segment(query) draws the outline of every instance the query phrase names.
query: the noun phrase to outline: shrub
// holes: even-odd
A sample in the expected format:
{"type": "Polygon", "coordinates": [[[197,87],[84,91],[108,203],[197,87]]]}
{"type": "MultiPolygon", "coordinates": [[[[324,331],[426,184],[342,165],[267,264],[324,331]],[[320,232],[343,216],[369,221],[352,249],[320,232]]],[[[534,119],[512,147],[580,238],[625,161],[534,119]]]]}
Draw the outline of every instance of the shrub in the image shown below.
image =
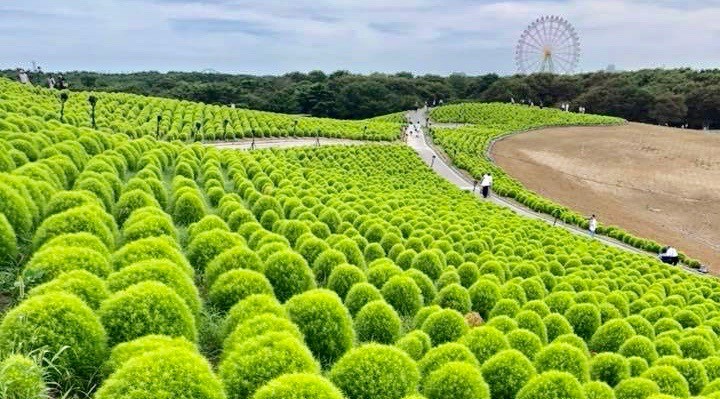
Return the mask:
{"type": "Polygon", "coordinates": [[[273,296],[267,295],[258,294],[248,296],[234,305],[229,311],[223,324],[221,335],[225,336],[231,333],[237,326],[250,319],[262,314],[271,314],[280,317],[288,317],[284,308],[273,296]]]}
{"type": "Polygon", "coordinates": [[[174,338],[162,335],[148,335],[132,341],[116,345],[112,350],[109,359],[102,365],[102,372],[103,376],[108,376],[112,374],[126,362],[135,357],[140,356],[153,351],[169,348],[175,348],[188,351],[196,351],[195,345],[184,338],[174,338]]]}
{"type": "Polygon", "coordinates": [[[48,370],[49,380],[57,382],[63,390],[75,386],[81,386],[93,380],[95,372],[105,358],[107,351],[107,339],[103,328],[98,318],[89,307],[74,295],[56,292],[29,298],[7,313],[0,324],[0,353],[6,354],[13,353],[29,354],[38,351],[46,351],[53,358],[53,367],[48,370]]]}
{"type": "Polygon", "coordinates": [[[76,270],[85,270],[102,278],[106,277],[111,273],[111,268],[106,258],[101,254],[95,251],[78,247],[50,247],[52,248],[43,249],[35,253],[23,270],[22,276],[26,285],[31,286],[50,281],[65,272],[76,270]]]}
{"type": "Polygon", "coordinates": [[[273,254],[267,259],[266,264],[265,274],[272,286],[276,296],[281,302],[285,302],[293,296],[312,289],[316,287],[313,273],[302,256],[292,251],[287,250],[273,254]]]}
{"type": "Polygon", "coordinates": [[[660,392],[658,385],[653,381],[646,378],[634,377],[621,381],[615,388],[615,394],[617,399],[642,399],[650,397],[652,395],[661,393],[660,392]]]}
{"type": "MultiPolygon", "coordinates": [[[[151,195],[139,189],[133,189],[122,194],[119,199],[115,207],[115,213],[118,224],[122,225],[135,210],[146,207],[154,207],[159,209],[160,205],[156,199],[151,195]]],[[[94,199],[89,203],[95,203],[98,201],[94,199]]]]}
{"type": "Polygon", "coordinates": [[[242,269],[236,269],[227,272],[219,276],[208,292],[208,298],[210,302],[222,312],[226,312],[239,301],[253,294],[262,294],[273,295],[273,288],[263,274],[254,271],[242,269]]]}
{"type": "Polygon", "coordinates": [[[476,264],[471,262],[464,262],[458,267],[457,272],[460,278],[460,281],[463,287],[468,288],[472,287],[476,282],[480,276],[479,270],[476,264]]]}
{"type": "Polygon", "coordinates": [[[518,328],[517,322],[512,318],[505,315],[501,315],[493,318],[484,325],[493,327],[507,334],[508,333],[518,328]]]}
{"type": "Polygon", "coordinates": [[[426,320],[422,324],[421,329],[429,335],[434,346],[447,342],[455,341],[467,332],[468,327],[463,316],[457,311],[449,309],[442,309],[428,316],[426,320]]]}
{"type": "Polygon", "coordinates": [[[386,258],[375,261],[371,264],[367,272],[367,281],[380,289],[391,277],[400,275],[403,273],[402,269],[397,266],[388,259],[386,258]]]}
{"type": "Polygon", "coordinates": [[[658,335],[664,332],[671,331],[682,331],[683,327],[676,320],[669,318],[661,318],[653,325],[656,335],[658,335]]]}
{"type": "Polygon", "coordinates": [[[548,342],[552,342],[558,337],[562,335],[574,333],[572,327],[565,317],[557,313],[551,313],[543,318],[543,323],[545,324],[548,338],[548,342]]]}
{"type": "Polygon", "coordinates": [[[385,257],[385,251],[379,243],[375,242],[366,246],[364,252],[365,261],[370,262],[385,257]]]}
{"type": "Polygon", "coordinates": [[[425,377],[445,364],[451,362],[464,362],[479,368],[480,364],[474,355],[466,346],[453,342],[443,344],[429,350],[422,358],[418,364],[421,375],[425,377]]]}
{"type": "Polygon", "coordinates": [[[627,378],[630,378],[630,367],[628,362],[623,356],[609,352],[605,352],[597,355],[590,360],[590,379],[602,381],[613,387],[616,386],[619,382],[627,378]]]}
{"type": "Polygon", "coordinates": [[[229,399],[238,399],[251,397],[256,390],[268,382],[284,374],[305,372],[312,373],[319,373],[319,367],[309,350],[294,336],[287,332],[271,332],[244,342],[229,352],[219,365],[218,372],[224,383],[229,399]]]}
{"type": "Polygon", "coordinates": [[[531,378],[535,376],[535,370],[533,364],[520,352],[516,350],[504,350],[499,352],[486,361],[482,366],[482,373],[485,380],[489,386],[492,399],[514,399],[517,393],[531,378]]]}
{"type": "Polygon", "coordinates": [[[438,294],[435,301],[440,306],[444,308],[454,309],[463,314],[468,313],[471,308],[471,302],[470,297],[466,289],[459,284],[453,283],[443,288],[438,294]]]}
{"type": "Polygon", "coordinates": [[[151,208],[142,208],[133,212],[124,224],[123,229],[123,238],[125,242],[131,242],[140,239],[150,237],[168,236],[177,241],[177,231],[172,221],[171,217],[158,208],[151,208]]]}
{"type": "Polygon", "coordinates": [[[630,357],[635,356],[643,358],[650,364],[654,363],[658,356],[653,343],[649,338],[641,335],[637,335],[627,340],[619,349],[618,353],[626,357],[630,357]]]}
{"type": "Polygon", "coordinates": [[[44,220],[40,226],[36,231],[33,240],[33,248],[39,248],[46,242],[57,236],[70,233],[87,232],[97,236],[107,248],[114,248],[117,231],[117,227],[113,218],[98,206],[86,206],[71,209],[51,216],[44,220]]]}
{"type": "Polygon", "coordinates": [[[127,244],[117,251],[112,255],[111,262],[115,269],[119,270],[138,262],[145,260],[149,260],[166,259],[176,264],[192,278],[194,275],[194,269],[190,265],[182,254],[178,249],[175,242],[162,237],[149,237],[132,242],[127,244]]]}
{"type": "Polygon", "coordinates": [[[393,347],[376,344],[368,344],[351,350],[338,361],[330,371],[329,378],[336,386],[340,388],[348,399],[399,399],[416,391],[419,380],[419,375],[417,367],[414,362],[405,352],[393,347]]]}
{"type": "Polygon", "coordinates": [[[652,325],[648,320],[643,317],[639,315],[634,315],[624,318],[632,327],[635,331],[636,334],[645,336],[651,339],[655,339],[655,333],[654,329],[652,325]]]}
{"type": "Polygon", "coordinates": [[[630,367],[630,374],[633,378],[639,376],[649,368],[647,361],[643,358],[637,357],[626,358],[630,367]]]}
{"type": "Polygon", "coordinates": [[[345,305],[349,312],[353,316],[366,304],[372,301],[384,299],[383,297],[378,289],[370,283],[357,283],[351,287],[345,298],[345,305]]]}
{"type": "Polygon", "coordinates": [[[224,399],[225,395],[221,383],[213,373],[209,363],[201,356],[193,351],[178,347],[168,347],[143,354],[132,358],[125,363],[109,378],[102,385],[94,397],[98,399],[112,399],[127,396],[130,391],[133,396],[158,398],[189,397],[201,399],[224,399]]]}
{"type": "Polygon", "coordinates": [[[488,386],[478,368],[463,362],[451,362],[444,365],[429,375],[424,382],[423,392],[428,399],[443,399],[447,398],[468,399],[490,399],[490,392],[488,386]]]}
{"type": "Polygon", "coordinates": [[[508,343],[510,347],[519,351],[524,354],[527,358],[531,359],[535,357],[536,353],[542,349],[543,343],[539,337],[534,333],[525,329],[514,329],[506,335],[508,343]]]}
{"type": "Polygon", "coordinates": [[[623,343],[635,335],[634,331],[630,324],[626,321],[621,319],[612,319],[596,330],[591,339],[589,345],[590,349],[596,352],[617,352],[623,343]]]}
{"type": "Polygon", "coordinates": [[[687,398],[689,395],[689,389],[687,381],[683,377],[676,369],[670,366],[653,366],[643,373],[641,377],[655,382],[657,385],[661,393],[679,397],[687,398]]]}
{"type": "Polygon", "coordinates": [[[459,342],[469,348],[481,365],[494,355],[502,350],[509,349],[509,345],[503,333],[495,328],[488,326],[482,326],[470,330],[459,342]]]}
{"type": "Polygon", "coordinates": [[[64,292],[76,295],[93,309],[97,309],[102,301],[106,299],[110,294],[103,280],[91,273],[84,270],[76,270],[63,273],[54,279],[31,290],[28,295],[31,296],[43,295],[51,292],[64,292]]]}
{"type": "Polygon", "coordinates": [[[186,250],[188,259],[195,269],[199,271],[204,271],[208,263],[224,251],[239,245],[245,245],[244,239],[238,234],[229,232],[222,229],[214,229],[212,230],[203,232],[199,234],[191,241],[186,250]]]}
{"type": "Polygon", "coordinates": [[[513,319],[520,310],[520,306],[516,300],[512,299],[500,299],[495,305],[488,315],[490,319],[500,316],[507,316],[513,319]]]}
{"type": "Polygon", "coordinates": [[[413,330],[402,337],[395,343],[395,345],[410,355],[413,360],[418,361],[424,356],[431,347],[431,341],[429,336],[421,330],[413,330]]]}
{"type": "Polygon", "coordinates": [[[432,280],[426,275],[422,272],[416,269],[410,269],[405,271],[405,275],[413,280],[418,287],[422,293],[423,303],[427,304],[432,303],[436,296],[437,292],[432,280]]]}
{"type": "Polygon", "coordinates": [[[687,381],[689,390],[691,395],[699,395],[702,391],[709,381],[703,363],[695,359],[681,359],[680,357],[672,356],[661,358],[655,362],[654,366],[673,366],[683,377],[687,381]]]}
{"type": "MultiPolygon", "coordinates": [[[[571,307],[574,303],[573,295],[569,292],[561,291],[557,291],[550,294],[544,298],[545,303],[546,303],[552,312],[563,314],[571,307]]],[[[556,288],[560,286],[556,286],[556,288]]]]}
{"type": "Polygon", "coordinates": [[[13,228],[8,221],[4,214],[0,212],[0,267],[4,268],[13,266],[15,263],[18,256],[17,237],[13,228]]]}
{"type": "Polygon", "coordinates": [[[535,313],[534,311],[522,311],[516,315],[515,319],[518,324],[518,328],[525,329],[531,331],[539,337],[543,343],[547,343],[547,333],[545,325],[542,320],[540,316],[535,313]]]}
{"type": "Polygon", "coordinates": [[[101,305],[99,312],[100,318],[107,331],[111,346],[150,334],[158,334],[176,337],[182,336],[194,342],[197,336],[194,319],[185,301],[174,291],[162,283],[151,281],[146,281],[131,286],[113,295],[101,305]]]}
{"type": "Polygon", "coordinates": [[[587,303],[582,303],[571,306],[565,313],[564,316],[565,318],[573,328],[574,333],[583,338],[584,340],[589,341],[597,329],[601,326],[602,322],[600,311],[595,305],[587,303]]]}
{"type": "Polygon", "coordinates": [[[375,342],[385,344],[392,344],[399,338],[401,330],[401,322],[400,318],[392,307],[383,301],[379,300],[368,303],[357,314],[354,321],[356,333],[360,342],[375,342]]]}
{"type": "Polygon", "coordinates": [[[316,375],[305,373],[297,373],[283,375],[269,382],[256,391],[251,399],[343,399],[343,395],[334,385],[324,378],[316,375]]]}
{"type": "Polygon", "coordinates": [[[366,277],[363,271],[355,265],[344,264],[346,265],[340,265],[334,268],[329,277],[327,284],[328,288],[336,292],[341,298],[345,298],[351,287],[358,283],[366,282],[366,277]]]}
{"type": "Polygon", "coordinates": [[[684,357],[701,360],[706,358],[715,354],[715,351],[711,343],[707,340],[699,336],[690,336],[681,339],[678,343],[682,352],[684,357]]]}
{"type": "Polygon", "coordinates": [[[181,226],[188,226],[201,220],[205,215],[205,205],[202,199],[194,192],[188,191],[180,195],[180,197],[175,200],[173,208],[173,213],[172,215],[175,223],[181,226]]]}
{"type": "Polygon", "coordinates": [[[107,258],[110,254],[110,251],[100,239],[94,235],[86,232],[81,232],[79,233],[72,233],[59,235],[45,243],[42,248],[42,250],[53,247],[77,247],[94,250],[107,258]]]}
{"type": "Polygon", "coordinates": [[[411,268],[419,270],[429,277],[430,279],[434,280],[438,279],[443,269],[443,264],[441,259],[435,251],[431,250],[423,250],[414,257],[411,264],[411,268]]]}
{"type": "Polygon", "coordinates": [[[305,337],[305,341],[312,352],[323,364],[332,364],[349,349],[353,346],[354,334],[351,316],[336,294],[328,290],[318,289],[303,293],[292,298],[286,303],[286,309],[292,321],[298,326],[305,337]]]}
{"type": "Polygon", "coordinates": [[[587,358],[581,350],[574,346],[563,343],[552,343],[541,350],[535,357],[534,362],[536,370],[541,373],[553,370],[563,371],[571,374],[581,382],[586,382],[589,378],[589,370],[587,358]]]}
{"type": "Polygon", "coordinates": [[[21,355],[11,355],[0,363],[0,393],[4,399],[43,399],[48,398],[48,391],[44,379],[44,374],[42,368],[31,359],[21,355]]]}
{"type": "Polygon", "coordinates": [[[211,287],[220,275],[228,271],[236,269],[244,269],[251,270],[263,273],[265,269],[265,265],[256,253],[243,245],[238,245],[225,250],[208,263],[204,275],[206,286],[211,287]]]}
{"type": "Polygon", "coordinates": [[[237,347],[246,341],[269,333],[278,332],[285,332],[291,334],[299,340],[303,340],[303,336],[298,327],[289,320],[289,319],[272,314],[267,313],[263,313],[238,324],[236,328],[228,335],[223,344],[224,354],[230,353],[237,347]]]}
{"type": "Polygon", "coordinates": [[[392,276],[382,287],[381,292],[384,299],[398,311],[398,313],[404,316],[412,316],[416,314],[423,305],[423,299],[421,290],[416,284],[414,280],[409,277],[403,276],[392,276]]]}
{"type": "Polygon", "coordinates": [[[713,381],[716,379],[720,378],[720,357],[715,356],[711,356],[701,360],[702,365],[703,365],[706,372],[707,377],[709,381],[713,381]]]}
{"type": "Polygon", "coordinates": [[[654,341],[655,347],[659,356],[682,356],[682,352],[678,344],[672,339],[668,337],[662,337],[654,341]]]}
{"type": "Polygon", "coordinates": [[[516,399],[546,399],[550,398],[575,399],[586,399],[581,385],[571,374],[559,371],[549,371],[538,375],[531,379],[518,393],[516,399]]]}
{"type": "Polygon", "coordinates": [[[436,287],[440,290],[444,289],[447,285],[455,284],[460,285],[460,278],[454,268],[444,271],[436,281],[436,287]]]}
{"type": "Polygon", "coordinates": [[[591,381],[583,384],[583,390],[585,394],[586,399],[615,399],[615,394],[613,388],[607,385],[606,383],[598,381],[591,381]]]}

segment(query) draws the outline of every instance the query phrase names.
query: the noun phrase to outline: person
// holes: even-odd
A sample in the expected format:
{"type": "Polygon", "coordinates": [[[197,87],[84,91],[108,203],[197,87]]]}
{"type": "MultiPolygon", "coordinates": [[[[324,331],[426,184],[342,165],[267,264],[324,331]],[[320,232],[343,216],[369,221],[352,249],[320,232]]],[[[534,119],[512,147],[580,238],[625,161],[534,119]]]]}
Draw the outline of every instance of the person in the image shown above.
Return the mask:
{"type": "Polygon", "coordinates": [[[30,84],[29,76],[25,70],[21,68],[18,68],[17,70],[17,74],[19,82],[23,84],[30,84]]]}
{"type": "Polygon", "coordinates": [[[54,89],[56,84],[56,82],[53,76],[52,75],[49,75],[48,79],[47,77],[47,82],[48,86],[50,89],[54,89]]]}
{"type": "Polygon", "coordinates": [[[659,256],[660,260],[664,263],[673,265],[677,265],[679,261],[679,256],[678,252],[674,247],[670,246],[666,246],[661,249],[659,256]]]}
{"type": "Polygon", "coordinates": [[[492,175],[489,173],[485,173],[482,178],[481,183],[482,192],[483,198],[488,198],[493,181],[492,175]]]}
{"type": "Polygon", "coordinates": [[[597,226],[597,220],[596,215],[593,214],[589,220],[588,229],[591,236],[594,237],[596,232],[597,226]]]}
{"type": "Polygon", "coordinates": [[[58,79],[57,86],[59,90],[63,90],[67,88],[67,86],[64,75],[60,74],[58,79]]]}

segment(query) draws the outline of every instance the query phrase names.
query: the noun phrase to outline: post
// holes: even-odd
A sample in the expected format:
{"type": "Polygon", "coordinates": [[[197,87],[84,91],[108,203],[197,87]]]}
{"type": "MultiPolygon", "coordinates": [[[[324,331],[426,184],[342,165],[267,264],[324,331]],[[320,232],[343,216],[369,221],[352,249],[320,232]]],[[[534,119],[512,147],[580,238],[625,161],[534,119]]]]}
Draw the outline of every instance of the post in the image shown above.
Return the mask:
{"type": "Polygon", "coordinates": [[[478,182],[478,180],[474,180],[473,185],[473,193],[475,193],[478,182]]]}
{"type": "Polygon", "coordinates": [[[161,119],[162,121],[162,117],[161,115],[157,115],[156,122],[157,120],[156,127],[156,138],[159,138],[160,127],[161,119]]]}
{"type": "Polygon", "coordinates": [[[431,169],[434,165],[435,159],[436,159],[436,155],[433,154],[432,156],[431,163],[431,169]]]}
{"type": "Polygon", "coordinates": [[[63,122],[64,122],[64,108],[65,104],[69,97],[67,92],[61,92],[60,95],[61,108],[60,113],[60,121],[63,122]]]}
{"type": "Polygon", "coordinates": [[[255,132],[254,127],[251,131],[252,139],[250,148],[251,150],[255,149],[255,132]]]}
{"type": "Polygon", "coordinates": [[[93,95],[88,96],[88,101],[91,107],[91,125],[93,129],[97,128],[96,124],[95,115],[95,109],[97,101],[97,97],[93,95]]]}

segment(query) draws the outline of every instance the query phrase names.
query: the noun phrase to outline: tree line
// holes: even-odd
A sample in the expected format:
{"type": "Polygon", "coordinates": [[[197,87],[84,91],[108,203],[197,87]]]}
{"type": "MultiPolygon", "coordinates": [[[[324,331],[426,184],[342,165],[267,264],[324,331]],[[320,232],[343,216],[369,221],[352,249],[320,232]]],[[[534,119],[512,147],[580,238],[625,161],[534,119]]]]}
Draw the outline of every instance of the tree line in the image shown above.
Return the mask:
{"type": "MultiPolygon", "coordinates": [[[[88,90],[122,92],[181,99],[285,113],[349,119],[361,119],[414,108],[424,103],[473,101],[490,102],[524,101],[548,107],[557,107],[569,102],[571,109],[585,108],[587,112],[620,117],[633,121],[674,126],[687,125],[692,128],[720,128],[720,70],[664,69],[647,69],[630,72],[600,72],[569,75],[535,74],[500,77],[494,73],[472,77],[458,72],[448,76],[430,75],[416,76],[407,72],[388,74],[375,73],[367,75],[338,71],[328,74],[318,70],[307,73],[294,72],[279,76],[263,76],[192,72],[146,72],[115,74],[75,71],[62,73],[71,90],[88,90]]],[[[31,74],[32,83],[44,85],[47,75],[31,74]]],[[[6,70],[0,74],[15,79],[16,71],[6,70]]]]}

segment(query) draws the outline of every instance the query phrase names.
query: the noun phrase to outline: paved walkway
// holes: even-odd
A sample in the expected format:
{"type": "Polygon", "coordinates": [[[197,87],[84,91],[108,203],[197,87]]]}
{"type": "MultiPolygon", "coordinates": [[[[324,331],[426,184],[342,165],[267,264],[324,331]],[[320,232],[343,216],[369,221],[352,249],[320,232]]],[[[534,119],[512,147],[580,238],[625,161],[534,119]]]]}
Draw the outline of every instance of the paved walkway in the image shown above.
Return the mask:
{"type": "Polygon", "coordinates": [[[287,137],[285,138],[256,138],[255,140],[249,139],[242,139],[234,141],[226,141],[206,142],[205,144],[213,146],[222,149],[250,149],[254,140],[254,148],[258,149],[267,148],[286,148],[325,145],[361,145],[371,143],[386,143],[378,141],[368,141],[332,138],[323,138],[305,137],[295,138],[287,137]]]}

